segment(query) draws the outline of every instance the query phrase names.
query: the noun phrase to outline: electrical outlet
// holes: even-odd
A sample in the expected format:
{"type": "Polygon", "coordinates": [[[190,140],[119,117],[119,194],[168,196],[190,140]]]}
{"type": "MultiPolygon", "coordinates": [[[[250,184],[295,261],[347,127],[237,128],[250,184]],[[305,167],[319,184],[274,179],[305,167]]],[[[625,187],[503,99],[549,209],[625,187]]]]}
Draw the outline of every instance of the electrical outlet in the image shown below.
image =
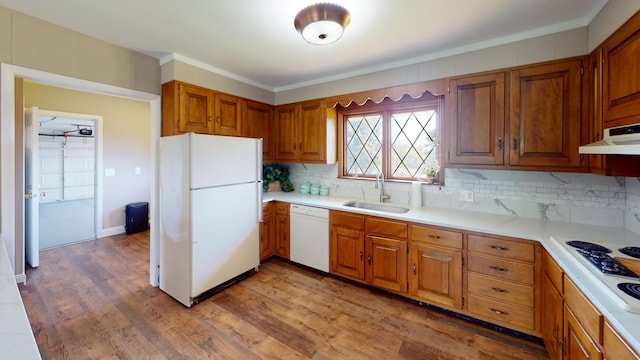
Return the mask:
{"type": "Polygon", "coordinates": [[[465,202],[474,202],[474,193],[471,191],[462,191],[461,196],[462,199],[461,200],[465,202]]]}

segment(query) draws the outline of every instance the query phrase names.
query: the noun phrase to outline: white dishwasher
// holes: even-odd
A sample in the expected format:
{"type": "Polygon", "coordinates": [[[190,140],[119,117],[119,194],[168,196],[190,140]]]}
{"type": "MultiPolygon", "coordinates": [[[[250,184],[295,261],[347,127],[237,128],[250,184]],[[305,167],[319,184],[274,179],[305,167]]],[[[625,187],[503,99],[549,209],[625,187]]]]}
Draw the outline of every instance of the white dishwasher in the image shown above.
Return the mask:
{"type": "Polygon", "coordinates": [[[329,273],[329,210],[325,209],[295,204],[290,204],[290,260],[297,263],[329,273]]]}

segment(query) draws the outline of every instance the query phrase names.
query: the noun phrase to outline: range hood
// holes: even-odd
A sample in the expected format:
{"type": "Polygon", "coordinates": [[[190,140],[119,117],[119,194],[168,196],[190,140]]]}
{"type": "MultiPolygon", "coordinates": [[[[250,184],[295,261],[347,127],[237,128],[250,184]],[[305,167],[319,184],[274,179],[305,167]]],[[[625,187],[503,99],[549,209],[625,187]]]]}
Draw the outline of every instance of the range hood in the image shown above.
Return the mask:
{"type": "Polygon", "coordinates": [[[640,155],[640,124],[630,125],[612,128],[608,128],[604,130],[604,139],[599,141],[585,145],[579,147],[579,154],[605,154],[628,155],[640,155]]]}

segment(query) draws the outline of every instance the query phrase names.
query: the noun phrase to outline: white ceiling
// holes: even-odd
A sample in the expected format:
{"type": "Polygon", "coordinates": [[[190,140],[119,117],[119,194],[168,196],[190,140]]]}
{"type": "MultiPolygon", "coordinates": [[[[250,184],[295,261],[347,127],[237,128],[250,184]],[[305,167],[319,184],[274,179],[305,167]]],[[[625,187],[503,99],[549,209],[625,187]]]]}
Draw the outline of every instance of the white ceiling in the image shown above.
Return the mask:
{"type": "Polygon", "coordinates": [[[81,0],[0,0],[0,5],[99,39],[148,54],[164,61],[174,58],[201,65],[205,68],[268,90],[279,91],[418,62],[588,25],[609,0],[334,0],[351,12],[351,22],[342,38],[334,44],[319,46],[307,44],[294,29],[293,20],[298,11],[316,1],[308,0],[112,0],[105,1],[81,0]]]}

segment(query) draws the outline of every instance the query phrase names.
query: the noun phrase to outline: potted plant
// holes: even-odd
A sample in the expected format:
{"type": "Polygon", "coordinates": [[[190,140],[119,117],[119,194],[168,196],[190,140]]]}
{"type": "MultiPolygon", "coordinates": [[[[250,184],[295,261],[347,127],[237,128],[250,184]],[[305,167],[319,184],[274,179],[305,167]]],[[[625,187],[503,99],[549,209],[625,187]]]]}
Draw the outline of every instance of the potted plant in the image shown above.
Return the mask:
{"type": "Polygon", "coordinates": [[[283,166],[279,164],[272,164],[263,166],[263,187],[264,191],[273,191],[280,190],[285,192],[289,192],[294,190],[294,186],[289,179],[289,172],[288,168],[283,166]]]}
{"type": "Polygon", "coordinates": [[[439,170],[439,166],[436,164],[432,164],[427,166],[425,170],[425,174],[427,178],[427,182],[434,183],[438,182],[437,181],[437,177],[439,170]]]}

